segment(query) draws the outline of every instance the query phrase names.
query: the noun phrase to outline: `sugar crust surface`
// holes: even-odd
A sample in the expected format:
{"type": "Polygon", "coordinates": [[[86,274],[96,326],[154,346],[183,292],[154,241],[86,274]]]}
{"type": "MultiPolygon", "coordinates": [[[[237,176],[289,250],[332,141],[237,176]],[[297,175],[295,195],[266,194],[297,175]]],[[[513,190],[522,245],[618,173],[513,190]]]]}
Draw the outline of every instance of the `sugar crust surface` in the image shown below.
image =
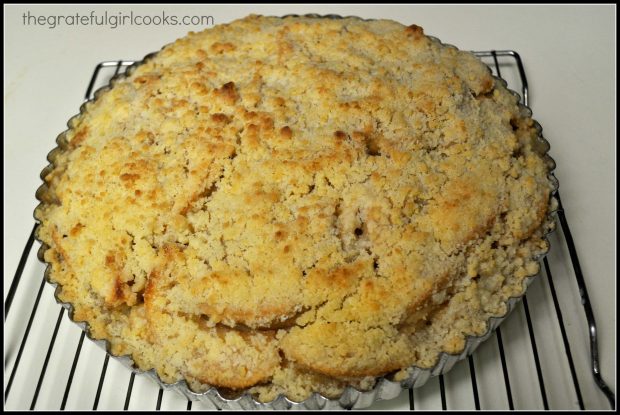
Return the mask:
{"type": "Polygon", "coordinates": [[[44,258],[51,266],[51,279],[63,286],[59,297],[75,306],[74,320],[89,322],[92,337],[110,340],[114,354],[130,354],[141,369],[154,368],[166,383],[186,379],[196,391],[215,385],[234,391],[248,389],[264,402],[282,393],[299,401],[314,391],[335,397],[348,385],[371,388],[376,376],[403,371],[410,366],[432,367],[441,351],[460,352],[467,336],[485,333],[488,317],[504,314],[506,298],[523,293],[523,279],[539,271],[534,256],[548,249],[543,237],[551,187],[547,165],[536,146],[537,132],[529,115],[475,56],[443,45],[425,36],[421,28],[392,22],[252,16],[178,39],[98,98],[71,126],[65,150],[56,155],[53,169],[47,176],[49,202],[38,209],[39,238],[49,246],[44,258]]]}

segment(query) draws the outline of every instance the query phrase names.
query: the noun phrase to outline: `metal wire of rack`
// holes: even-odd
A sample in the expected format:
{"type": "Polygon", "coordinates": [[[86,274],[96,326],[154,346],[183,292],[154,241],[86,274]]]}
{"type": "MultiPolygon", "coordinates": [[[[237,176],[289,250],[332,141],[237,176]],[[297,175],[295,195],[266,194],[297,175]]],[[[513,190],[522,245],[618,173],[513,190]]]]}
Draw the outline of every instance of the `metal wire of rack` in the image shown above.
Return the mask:
{"type": "MultiPolygon", "coordinates": [[[[472,355],[455,366],[448,374],[432,379],[423,388],[405,391],[396,400],[376,403],[371,409],[594,409],[615,408],[615,395],[602,379],[599,366],[596,324],[574,243],[558,192],[557,220],[561,226],[551,237],[552,251],[543,261],[543,272],[530,287],[522,302],[497,332],[472,355]],[[578,296],[584,309],[585,321],[575,313],[566,314],[567,303],[561,300],[568,295],[578,296]],[[589,360],[581,341],[584,328],[589,334],[589,360]],[[551,263],[562,271],[562,278],[553,277],[551,263]],[[564,250],[568,251],[572,271],[568,268],[564,250]],[[552,331],[561,342],[549,340],[552,331]],[[552,301],[554,312],[548,312],[552,301]],[[556,353],[559,345],[564,353],[556,353]],[[573,273],[574,281],[567,278],[573,273]]],[[[126,370],[91,342],[84,343],[85,333],[63,316],[65,309],[52,301],[51,288],[44,283],[42,266],[32,252],[36,224],[30,234],[5,300],[5,331],[14,341],[5,348],[5,372],[10,374],[5,380],[4,400],[5,408],[18,409],[220,409],[201,402],[193,403],[160,388],[153,383],[126,370]],[[9,311],[16,306],[19,310],[9,317],[9,311]],[[36,290],[39,283],[36,298],[29,294],[36,290]]],[[[473,52],[490,66],[495,75],[502,77],[502,69],[513,72],[513,82],[505,77],[509,84],[520,84],[523,104],[528,105],[528,84],[522,60],[517,52],[509,50],[493,51],[473,52]]],[[[97,85],[105,85],[110,77],[132,65],[133,61],[120,60],[102,62],[96,66],[86,91],[85,100],[90,99],[97,85]]]]}

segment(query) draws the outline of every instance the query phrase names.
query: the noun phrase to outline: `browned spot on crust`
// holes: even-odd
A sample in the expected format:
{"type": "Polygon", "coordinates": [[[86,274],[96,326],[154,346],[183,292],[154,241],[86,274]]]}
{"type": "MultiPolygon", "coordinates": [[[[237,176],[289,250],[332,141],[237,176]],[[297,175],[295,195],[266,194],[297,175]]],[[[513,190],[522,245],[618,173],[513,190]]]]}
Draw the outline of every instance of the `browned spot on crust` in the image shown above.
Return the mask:
{"type": "Polygon", "coordinates": [[[153,269],[149,275],[145,286],[143,298],[144,298],[144,302],[147,313],[147,316],[153,312],[154,301],[157,294],[157,283],[160,278],[160,271],[157,269],[153,269]]]}
{"type": "Polygon", "coordinates": [[[358,131],[354,131],[351,135],[351,137],[355,142],[364,143],[366,139],[366,135],[364,132],[358,131]]]}
{"type": "Polygon", "coordinates": [[[211,118],[214,122],[226,124],[230,123],[230,118],[226,115],[222,113],[216,113],[211,115],[211,118]]]}
{"type": "Polygon", "coordinates": [[[412,36],[416,40],[421,38],[424,36],[424,32],[422,27],[421,27],[417,25],[413,24],[405,28],[405,33],[406,32],[408,36],[412,36]]]}
{"type": "Polygon", "coordinates": [[[262,131],[272,131],[274,128],[274,121],[272,117],[269,114],[261,112],[258,116],[259,126],[260,127],[262,131]]]}
{"type": "Polygon", "coordinates": [[[64,262],[68,262],[69,257],[68,257],[67,253],[63,247],[61,242],[61,238],[59,234],[56,229],[52,229],[52,238],[55,244],[55,248],[56,250],[60,255],[61,256],[60,261],[64,262]]]}
{"type": "Polygon", "coordinates": [[[491,76],[487,76],[482,82],[482,88],[481,92],[482,94],[487,93],[491,91],[494,85],[494,82],[492,77],[491,76]]]}
{"type": "Polygon", "coordinates": [[[118,276],[117,276],[114,281],[114,295],[112,299],[120,302],[124,300],[125,299],[124,290],[124,285],[118,276]]]}
{"type": "Polygon", "coordinates": [[[292,137],[292,131],[290,127],[286,126],[280,130],[280,134],[282,138],[289,139],[293,138],[292,137]]]}
{"type": "Polygon", "coordinates": [[[138,174],[126,173],[120,175],[120,179],[125,182],[128,182],[132,184],[138,179],[140,178],[140,175],[138,174]]]}
{"type": "Polygon", "coordinates": [[[70,235],[73,236],[77,236],[84,227],[84,225],[80,223],[77,223],[70,231],[70,235]]]}
{"type": "Polygon", "coordinates": [[[347,134],[344,132],[339,130],[334,133],[334,137],[339,140],[344,140],[347,138],[347,134]]]}
{"type": "Polygon", "coordinates": [[[78,130],[69,143],[71,148],[75,148],[81,144],[84,141],[88,134],[89,130],[87,126],[83,126],[78,130]]]}
{"type": "Polygon", "coordinates": [[[366,153],[371,156],[377,156],[381,154],[380,144],[379,140],[375,137],[369,135],[365,137],[365,139],[366,153]]]}
{"type": "Polygon", "coordinates": [[[363,272],[364,267],[364,263],[357,261],[352,263],[337,267],[334,269],[328,270],[320,268],[316,268],[309,272],[308,273],[308,281],[310,285],[318,288],[331,287],[335,287],[346,290],[354,286],[359,279],[363,272]]]}
{"type": "Polygon", "coordinates": [[[171,100],[171,107],[175,109],[180,109],[185,108],[189,106],[189,102],[185,99],[177,99],[175,98],[171,100]]]}
{"type": "Polygon", "coordinates": [[[234,44],[227,42],[222,43],[218,42],[213,43],[210,48],[214,53],[221,53],[233,51],[237,48],[234,44]]]}
{"type": "Polygon", "coordinates": [[[216,90],[216,95],[223,99],[227,104],[232,105],[237,101],[239,97],[234,82],[228,82],[220,88],[216,90]]]}
{"type": "Polygon", "coordinates": [[[293,52],[294,50],[293,44],[288,40],[286,36],[290,33],[290,26],[283,26],[278,32],[276,36],[277,52],[278,64],[285,62],[287,56],[293,52]]]}
{"type": "Polygon", "coordinates": [[[134,83],[141,84],[152,83],[160,79],[160,75],[148,74],[147,75],[143,75],[135,78],[133,81],[134,83]]]}
{"type": "Polygon", "coordinates": [[[123,264],[118,264],[117,252],[108,252],[105,258],[105,264],[109,271],[113,276],[113,286],[110,292],[105,296],[105,304],[110,307],[116,307],[125,304],[130,306],[135,304],[137,299],[137,295],[131,291],[130,284],[133,284],[133,280],[127,281],[123,281],[122,272],[123,264]]]}

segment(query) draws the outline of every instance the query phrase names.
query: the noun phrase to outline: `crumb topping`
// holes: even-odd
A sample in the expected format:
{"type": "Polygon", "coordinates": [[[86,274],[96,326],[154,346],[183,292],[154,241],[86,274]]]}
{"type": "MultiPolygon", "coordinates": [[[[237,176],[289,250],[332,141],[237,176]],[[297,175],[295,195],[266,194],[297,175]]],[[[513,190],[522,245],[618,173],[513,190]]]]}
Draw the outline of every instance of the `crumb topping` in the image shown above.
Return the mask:
{"type": "Polygon", "coordinates": [[[421,27],[382,20],[250,17],[176,40],[88,105],[67,134],[68,146],[54,157],[54,169],[45,177],[51,201],[38,208],[39,238],[49,246],[44,258],[51,266],[51,279],[63,286],[59,297],[75,306],[74,320],[89,322],[92,337],[110,340],[114,354],[130,354],[141,369],[154,368],[166,383],[185,379],[198,391],[213,385],[235,390],[248,389],[264,402],[284,393],[292,399],[304,399],[313,391],[336,397],[348,385],[371,388],[376,377],[415,366],[432,367],[441,351],[456,353],[464,347],[466,335],[483,334],[490,316],[503,314],[507,298],[521,293],[523,279],[539,271],[534,257],[548,249],[543,236],[551,189],[547,164],[535,145],[538,134],[528,113],[475,56],[443,45],[425,35],[421,27]]]}

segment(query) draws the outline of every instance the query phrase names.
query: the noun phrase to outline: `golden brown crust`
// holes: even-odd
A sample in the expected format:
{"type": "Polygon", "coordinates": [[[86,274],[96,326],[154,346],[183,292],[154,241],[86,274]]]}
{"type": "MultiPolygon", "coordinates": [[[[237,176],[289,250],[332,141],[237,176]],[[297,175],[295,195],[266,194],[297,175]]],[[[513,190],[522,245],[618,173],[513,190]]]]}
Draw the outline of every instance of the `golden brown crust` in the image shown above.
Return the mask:
{"type": "Polygon", "coordinates": [[[129,353],[142,369],[155,368],[165,382],[185,378],[197,389],[209,384],[235,389],[248,388],[265,400],[280,392],[299,400],[316,390],[332,397],[347,384],[371,387],[370,378],[414,365],[432,367],[440,351],[458,352],[466,335],[483,333],[488,317],[502,313],[508,296],[520,293],[523,278],[538,271],[533,256],[546,250],[543,233],[551,186],[545,162],[535,149],[536,131],[528,115],[521,111],[515,99],[474,56],[438,44],[415,25],[407,27],[391,21],[330,20],[253,16],[188,36],[170,45],[91,104],[66,135],[70,146],[56,157],[54,170],[46,176],[52,202],[38,210],[40,239],[50,246],[44,257],[51,265],[51,278],[62,286],[61,299],[74,305],[76,319],[89,322],[93,337],[109,339],[114,353],[129,353]]]}

